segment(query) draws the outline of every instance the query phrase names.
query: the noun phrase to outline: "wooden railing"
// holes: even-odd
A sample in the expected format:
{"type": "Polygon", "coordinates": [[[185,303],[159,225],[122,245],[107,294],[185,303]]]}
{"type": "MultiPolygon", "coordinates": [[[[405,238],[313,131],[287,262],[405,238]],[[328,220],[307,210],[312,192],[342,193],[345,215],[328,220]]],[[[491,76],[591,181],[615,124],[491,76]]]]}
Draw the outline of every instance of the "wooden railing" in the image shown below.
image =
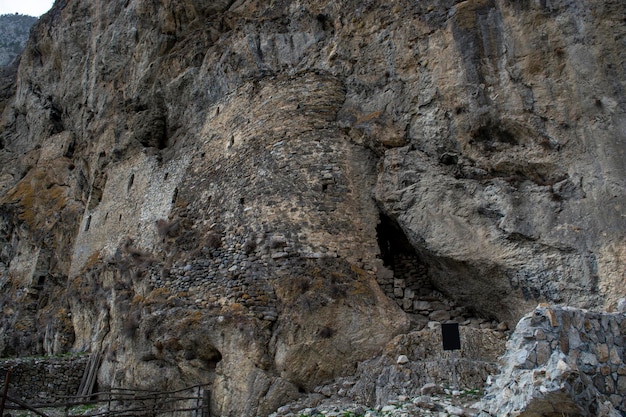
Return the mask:
{"type": "Polygon", "coordinates": [[[173,391],[159,391],[115,388],[105,391],[84,395],[61,397],[54,403],[29,404],[17,399],[3,395],[6,400],[6,409],[27,410],[43,417],[60,416],[107,417],[150,417],[169,416],[210,417],[209,408],[209,402],[210,394],[209,385],[197,385],[173,391]]]}

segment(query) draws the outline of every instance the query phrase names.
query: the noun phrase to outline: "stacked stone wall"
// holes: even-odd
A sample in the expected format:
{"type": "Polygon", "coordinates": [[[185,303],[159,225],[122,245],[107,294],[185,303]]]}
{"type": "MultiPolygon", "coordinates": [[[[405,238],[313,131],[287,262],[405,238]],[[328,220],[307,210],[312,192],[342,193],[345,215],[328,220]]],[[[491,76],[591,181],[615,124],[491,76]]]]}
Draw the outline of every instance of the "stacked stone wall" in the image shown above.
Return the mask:
{"type": "Polygon", "coordinates": [[[508,324],[475,316],[470,309],[458,304],[434,288],[428,275],[428,267],[416,254],[399,251],[392,256],[393,261],[388,273],[378,273],[377,281],[384,293],[398,304],[412,318],[415,328],[421,329],[427,326],[429,322],[444,323],[450,321],[456,322],[464,326],[470,326],[474,328],[508,330],[508,324]]]}
{"type": "Polygon", "coordinates": [[[622,413],[626,413],[626,314],[597,312],[567,307],[554,307],[540,306],[532,313],[521,319],[507,346],[500,375],[487,391],[491,414],[512,415],[520,411],[560,412],[566,409],[591,415],[600,415],[599,410],[612,407],[622,413]]]}
{"type": "Polygon", "coordinates": [[[433,289],[427,274],[427,267],[418,260],[416,256],[402,253],[394,254],[393,261],[393,275],[386,276],[382,275],[378,278],[378,282],[386,295],[395,300],[405,311],[410,312],[420,308],[413,308],[419,297],[430,296],[433,289]]]}
{"type": "MultiPolygon", "coordinates": [[[[344,86],[330,75],[307,73],[275,80],[271,83],[248,83],[213,107],[214,116],[208,119],[203,131],[205,142],[193,155],[191,163],[195,176],[181,179],[172,197],[170,215],[156,220],[158,233],[163,242],[150,249],[157,260],[163,253],[169,261],[150,274],[150,285],[155,288],[163,288],[174,294],[188,293],[198,307],[206,308],[216,305],[240,305],[247,312],[261,319],[275,320],[278,315],[273,283],[283,270],[296,267],[291,276],[298,277],[298,266],[304,263],[348,263],[370,275],[375,273],[376,266],[375,223],[377,211],[369,195],[365,196],[361,191],[372,185],[374,164],[369,152],[351,143],[335,123],[335,115],[344,100],[344,86]],[[354,209],[363,215],[363,219],[353,219],[354,209]],[[224,183],[238,184],[233,189],[222,187],[224,183]],[[244,115],[239,110],[242,105],[250,111],[244,115]],[[347,180],[356,172],[359,181],[347,180]],[[268,115],[277,120],[276,124],[268,122],[268,115]],[[294,105],[286,107],[280,104],[288,101],[294,105]]],[[[137,240],[137,248],[151,248],[149,244],[137,240]]],[[[133,187],[143,183],[136,172],[133,187]]]]}
{"type": "Polygon", "coordinates": [[[69,395],[76,395],[78,391],[89,357],[87,355],[59,358],[21,358],[0,360],[0,376],[4,382],[8,371],[10,370],[9,387],[8,395],[31,404],[53,403],[69,395]]]}

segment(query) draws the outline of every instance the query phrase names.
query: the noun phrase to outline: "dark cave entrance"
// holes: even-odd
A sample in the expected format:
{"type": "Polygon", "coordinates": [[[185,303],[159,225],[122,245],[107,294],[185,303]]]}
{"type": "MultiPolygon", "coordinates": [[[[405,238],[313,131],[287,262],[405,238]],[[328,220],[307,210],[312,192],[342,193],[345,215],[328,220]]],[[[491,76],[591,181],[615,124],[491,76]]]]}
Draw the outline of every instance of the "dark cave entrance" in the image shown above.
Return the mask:
{"type": "Polygon", "coordinates": [[[376,228],[377,232],[378,243],[381,251],[381,257],[385,265],[392,269],[402,264],[402,258],[414,258],[418,259],[416,252],[414,248],[396,221],[381,212],[380,217],[380,221],[376,228]]]}
{"type": "MultiPolygon", "coordinates": [[[[453,294],[463,294],[462,288],[443,288],[437,284],[443,275],[450,277],[460,277],[465,275],[465,268],[459,268],[454,261],[439,258],[414,246],[410,241],[396,220],[385,214],[380,213],[377,235],[381,258],[385,267],[392,271],[392,274],[384,273],[377,276],[378,283],[385,294],[399,305],[410,317],[414,327],[423,328],[431,321],[444,323],[450,320],[466,325],[486,327],[487,320],[476,317],[474,308],[456,303],[467,304],[461,300],[453,300],[450,296],[449,292],[453,294]]],[[[454,279],[463,287],[462,280],[454,279]]],[[[442,280],[449,283],[449,280],[442,280]]]]}
{"type": "Polygon", "coordinates": [[[222,354],[218,349],[211,345],[206,348],[206,352],[204,358],[206,362],[208,370],[213,374],[214,374],[217,366],[222,359],[222,354]]]}
{"type": "Polygon", "coordinates": [[[428,274],[428,265],[418,254],[396,221],[381,212],[379,224],[377,226],[377,237],[384,265],[393,272],[393,279],[379,279],[379,283],[386,294],[396,301],[404,310],[409,312],[413,311],[413,302],[416,298],[430,295],[434,289],[428,274]]]}

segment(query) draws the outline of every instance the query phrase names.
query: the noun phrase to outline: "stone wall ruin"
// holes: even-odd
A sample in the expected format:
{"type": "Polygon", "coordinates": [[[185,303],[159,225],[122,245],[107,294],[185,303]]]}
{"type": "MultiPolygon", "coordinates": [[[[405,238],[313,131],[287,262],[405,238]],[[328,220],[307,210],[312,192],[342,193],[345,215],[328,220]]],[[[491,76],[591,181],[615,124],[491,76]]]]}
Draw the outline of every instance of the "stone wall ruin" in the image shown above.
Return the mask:
{"type": "Polygon", "coordinates": [[[488,410],[493,416],[532,415],[570,415],[617,416],[626,414],[626,313],[604,313],[566,307],[552,307],[541,305],[521,319],[508,343],[500,373],[488,388],[484,401],[489,405],[488,410]]]}
{"type": "Polygon", "coordinates": [[[80,356],[6,359],[0,360],[0,377],[4,384],[6,373],[10,370],[10,380],[8,393],[10,397],[24,401],[29,404],[53,403],[57,400],[65,400],[65,396],[72,396],[77,394],[89,359],[89,355],[78,355],[80,356]]]}

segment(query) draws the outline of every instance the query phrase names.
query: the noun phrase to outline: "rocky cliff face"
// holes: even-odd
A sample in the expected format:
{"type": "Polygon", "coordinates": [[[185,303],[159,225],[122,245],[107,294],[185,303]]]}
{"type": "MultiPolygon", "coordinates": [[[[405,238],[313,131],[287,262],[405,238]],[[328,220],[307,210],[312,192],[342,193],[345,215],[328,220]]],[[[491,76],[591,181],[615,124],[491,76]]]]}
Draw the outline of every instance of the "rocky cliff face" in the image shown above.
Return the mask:
{"type": "Polygon", "coordinates": [[[37,22],[38,18],[36,17],[17,14],[4,14],[0,16],[0,66],[7,66],[22,52],[28,39],[30,28],[37,22]]]}
{"type": "Polygon", "coordinates": [[[2,104],[0,196],[2,219],[2,351],[3,355],[88,350],[106,353],[98,381],[104,386],[173,386],[213,383],[213,412],[225,415],[262,415],[337,376],[355,372],[358,363],[375,355],[395,336],[428,319],[420,301],[435,300],[462,307],[466,315],[513,323],[540,300],[584,307],[612,308],[624,294],[626,253],[624,211],[626,183],[625,148],[624,4],[619,1],[532,2],[499,0],[362,2],[352,1],[162,1],[97,2],[61,0],[36,24],[21,62],[14,94],[2,104]]]}

